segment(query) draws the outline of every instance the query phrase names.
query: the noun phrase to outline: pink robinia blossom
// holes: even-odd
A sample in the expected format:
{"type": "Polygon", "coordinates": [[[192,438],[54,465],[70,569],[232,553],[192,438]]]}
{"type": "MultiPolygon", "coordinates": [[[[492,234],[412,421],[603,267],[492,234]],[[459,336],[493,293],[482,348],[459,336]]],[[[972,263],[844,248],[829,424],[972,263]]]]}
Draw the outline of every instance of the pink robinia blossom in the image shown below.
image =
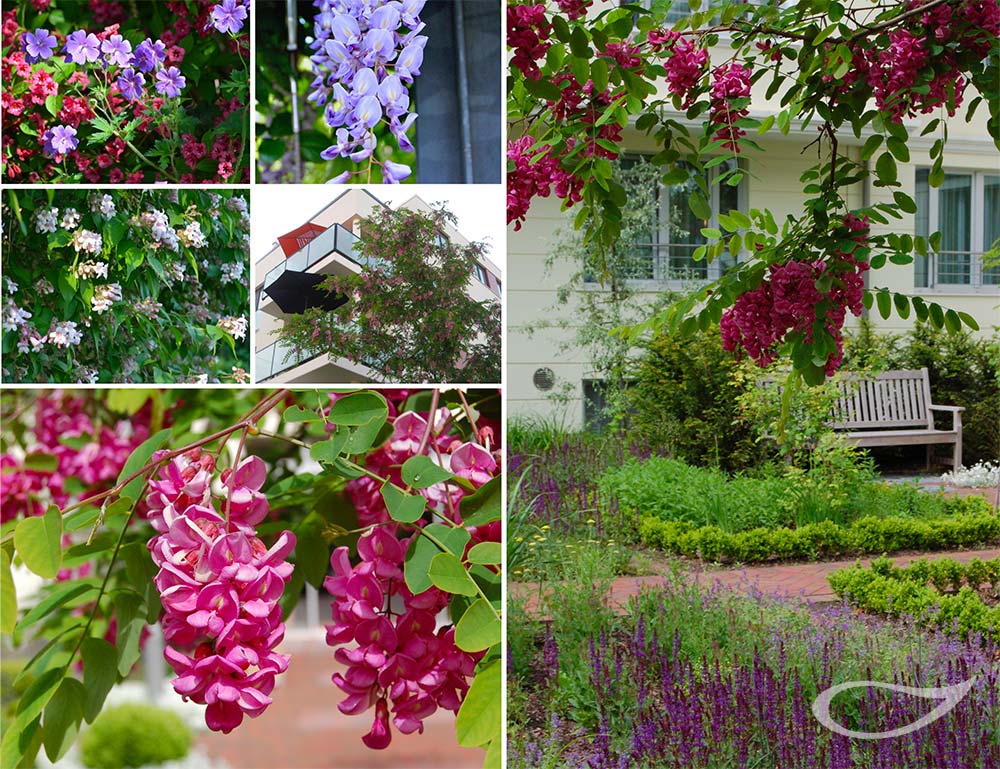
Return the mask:
{"type": "Polygon", "coordinates": [[[266,479],[266,466],[257,456],[246,457],[234,471],[228,469],[219,474],[223,490],[221,500],[213,497],[214,458],[196,448],[171,460],[149,484],[148,520],[158,533],[147,544],[159,571],[154,580],[164,608],[161,624],[169,645],[163,654],[177,675],[172,686],[183,697],[208,706],[205,715],[209,729],[228,733],[241,724],[244,716],[257,717],[270,703],[276,676],[286,670],[289,658],[273,650],[285,636],[279,600],[294,569],[285,559],[295,546],[295,534],[284,530],[269,549],[256,535],[256,527],[269,513],[269,504],[260,489],[266,479]]]}
{"type": "Polygon", "coordinates": [[[736,108],[732,105],[731,100],[749,97],[751,90],[751,71],[740,64],[735,62],[724,64],[714,70],[712,76],[710,122],[717,129],[714,139],[723,142],[722,146],[734,152],[740,152],[738,141],[746,132],[735,125],[736,121],[748,115],[749,111],[747,106],[736,108]]]}
{"type": "Polygon", "coordinates": [[[511,63],[520,70],[527,79],[538,80],[541,74],[536,62],[544,57],[551,45],[548,41],[552,31],[551,26],[546,18],[544,5],[510,4],[507,8],[507,45],[515,51],[511,63]]]}
{"type": "Polygon", "coordinates": [[[588,8],[593,4],[593,0],[556,0],[556,2],[562,12],[571,20],[576,20],[585,16],[588,8]]]}
{"type": "Polygon", "coordinates": [[[702,76],[708,60],[708,51],[703,48],[697,48],[693,42],[685,38],[680,38],[675,43],[671,53],[664,63],[667,72],[666,76],[669,92],[682,98],[682,108],[687,109],[694,103],[694,97],[690,94],[698,84],[702,76]]]}
{"type": "Polygon", "coordinates": [[[532,163],[534,155],[548,150],[536,148],[533,137],[525,136],[508,143],[507,158],[514,163],[514,169],[507,174],[507,224],[513,222],[515,231],[520,229],[534,196],[547,197],[555,186],[556,195],[571,204],[581,200],[583,182],[560,168],[558,159],[548,155],[541,161],[532,163]]]}
{"type": "MultiPolygon", "coordinates": [[[[796,261],[769,265],[767,276],[758,287],[739,296],[733,306],[724,312],[720,322],[720,328],[724,350],[733,351],[740,347],[763,368],[777,359],[777,348],[791,331],[802,332],[807,342],[813,340],[813,324],[817,317],[816,307],[821,302],[826,301],[826,329],[836,343],[837,351],[829,355],[825,365],[827,376],[833,376],[842,361],[842,327],[848,310],[857,317],[863,310],[864,272],[869,269],[868,263],[837,251],[830,261],[817,260],[812,262],[796,261]],[[823,274],[832,270],[834,277],[832,287],[824,294],[817,289],[816,283],[823,274]]],[[[843,224],[859,246],[867,241],[868,222],[849,213],[843,224]]]]}

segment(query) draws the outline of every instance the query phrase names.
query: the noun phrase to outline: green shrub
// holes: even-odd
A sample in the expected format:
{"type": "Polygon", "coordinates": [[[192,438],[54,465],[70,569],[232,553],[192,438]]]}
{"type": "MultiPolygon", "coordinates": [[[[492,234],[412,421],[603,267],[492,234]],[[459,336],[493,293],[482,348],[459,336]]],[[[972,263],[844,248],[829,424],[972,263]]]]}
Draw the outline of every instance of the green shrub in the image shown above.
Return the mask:
{"type": "Polygon", "coordinates": [[[760,528],[730,534],[714,526],[697,527],[686,521],[666,521],[645,515],[638,524],[641,542],[668,552],[713,561],[729,561],[755,563],[778,559],[834,558],[847,555],[874,554],[908,549],[941,550],[1000,542],[1000,520],[987,509],[976,512],[959,512],[965,508],[980,507],[966,504],[966,500],[954,500],[956,512],[941,518],[925,520],[900,517],[865,517],[845,526],[827,520],[797,528],[760,528]]]}
{"type": "Polygon", "coordinates": [[[720,467],[730,471],[738,471],[757,466],[766,458],[766,448],[756,443],[753,429],[741,416],[739,397],[754,381],[747,381],[742,373],[746,368],[722,348],[719,332],[714,330],[683,338],[662,334],[652,339],[631,372],[632,385],[626,392],[629,428],[655,448],[694,464],[720,467]]]}
{"type": "Polygon", "coordinates": [[[193,736],[181,717],[170,711],[146,705],[128,704],[106,709],[82,735],[80,743],[81,755],[84,765],[93,769],[121,769],[125,767],[137,767],[180,759],[188,754],[193,736]]]}
{"type": "Polygon", "coordinates": [[[946,629],[956,627],[961,634],[978,633],[1000,640],[1000,606],[988,607],[976,590],[981,583],[972,581],[982,575],[984,580],[992,578],[994,587],[1000,575],[1000,560],[978,561],[965,565],[951,559],[918,562],[904,569],[895,568],[889,559],[878,559],[870,567],[854,566],[830,574],[828,580],[835,593],[865,611],[896,617],[907,615],[946,629]]]}

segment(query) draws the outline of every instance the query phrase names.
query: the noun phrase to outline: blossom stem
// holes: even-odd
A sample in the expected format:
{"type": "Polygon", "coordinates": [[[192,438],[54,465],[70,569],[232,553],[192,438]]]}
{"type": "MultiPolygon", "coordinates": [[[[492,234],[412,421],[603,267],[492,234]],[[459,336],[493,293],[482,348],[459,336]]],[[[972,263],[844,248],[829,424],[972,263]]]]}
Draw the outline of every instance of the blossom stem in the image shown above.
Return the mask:
{"type": "Polygon", "coordinates": [[[439,390],[433,389],[432,394],[427,425],[416,453],[418,455],[424,454],[432,433],[438,407],[440,394],[439,390]]]}

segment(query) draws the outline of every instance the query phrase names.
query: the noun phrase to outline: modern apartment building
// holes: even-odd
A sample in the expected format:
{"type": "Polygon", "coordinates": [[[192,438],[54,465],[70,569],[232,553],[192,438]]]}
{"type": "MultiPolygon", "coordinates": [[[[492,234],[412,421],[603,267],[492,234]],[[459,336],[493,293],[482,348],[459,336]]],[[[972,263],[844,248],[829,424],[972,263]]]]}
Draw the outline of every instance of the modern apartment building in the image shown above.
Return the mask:
{"type": "MultiPolygon", "coordinates": [[[[269,251],[257,260],[255,267],[255,340],[254,381],[308,384],[381,382],[370,361],[348,360],[331,352],[309,357],[298,354],[273,334],[289,317],[310,307],[321,306],[330,310],[349,300],[345,297],[332,297],[314,288],[327,275],[359,273],[373,266],[356,248],[366,220],[377,207],[387,205],[365,189],[352,188],[343,192],[321,210],[294,229],[278,237],[269,251]]],[[[501,301],[501,270],[487,258],[469,265],[468,295],[478,301],[501,301]]],[[[430,205],[415,195],[398,207],[411,210],[430,211],[430,205]]],[[[446,226],[443,235],[461,245],[470,241],[453,227],[446,226]]]]}
{"type": "MultiPolygon", "coordinates": [[[[986,110],[981,107],[969,123],[962,112],[947,121],[948,139],[944,157],[945,182],[935,189],[928,184],[929,149],[942,135],[941,127],[922,137],[920,132],[937,113],[904,122],[910,137],[911,162],[899,165],[899,181],[919,206],[916,214],[884,225],[875,224],[872,231],[916,234],[943,233],[939,252],[908,265],[889,265],[868,275],[870,285],[921,297],[972,315],[986,334],[1000,324],[1000,268],[985,269],[981,256],[1000,235],[1000,156],[986,127],[986,110]]],[[[545,268],[560,230],[571,229],[575,208],[564,214],[556,197],[536,199],[520,232],[508,228],[508,393],[510,414],[560,416],[569,428],[581,428],[600,399],[600,380],[584,349],[574,348],[576,310],[573,298],[565,305],[557,301],[557,289],[568,284],[580,267],[567,259],[545,268]],[[569,402],[549,397],[569,387],[569,402]]],[[[712,219],[698,220],[688,209],[687,198],[696,188],[692,182],[659,188],[657,221],[651,222],[649,242],[635,243],[636,264],[631,284],[649,303],[666,291],[688,291],[700,281],[716,279],[726,263],[694,262],[691,254],[705,241],[700,229],[717,227],[715,216],[729,210],[770,209],[779,222],[788,214],[800,215],[803,196],[799,175],[816,161],[815,149],[805,149],[816,137],[815,125],[805,129],[793,122],[787,136],[774,129],[756,139],[763,151],[749,151],[739,160],[747,172],[739,187],[713,186],[712,219]]],[[[873,187],[870,180],[852,189],[848,204],[853,208],[891,200],[892,189],[873,187]]],[[[762,77],[752,89],[751,116],[761,119],[780,110],[778,102],[764,94],[771,79],[762,77]]],[[[633,129],[624,131],[624,151],[634,158],[660,151],[650,137],[633,129]]],[[[910,327],[915,317],[904,320],[894,314],[886,321],[873,312],[871,316],[878,330],[897,333],[910,327]]],[[[868,134],[856,138],[848,130],[840,138],[842,151],[857,159],[868,134]]],[[[714,62],[731,54],[724,38],[711,53],[714,62]]],[[[579,286],[579,291],[603,291],[597,282],[579,286]]],[[[668,24],[687,11],[676,3],[668,24]]],[[[684,114],[672,113],[668,117],[684,122],[684,114]]]]}

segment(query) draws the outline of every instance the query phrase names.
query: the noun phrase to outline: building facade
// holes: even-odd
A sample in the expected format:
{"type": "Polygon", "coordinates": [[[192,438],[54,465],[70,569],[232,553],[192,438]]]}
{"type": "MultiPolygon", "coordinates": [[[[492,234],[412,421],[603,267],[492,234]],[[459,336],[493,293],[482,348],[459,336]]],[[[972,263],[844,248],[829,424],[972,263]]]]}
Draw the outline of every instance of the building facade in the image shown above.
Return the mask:
{"type": "MultiPolygon", "coordinates": [[[[329,352],[313,356],[298,354],[275,335],[290,316],[316,304],[311,287],[329,275],[359,273],[373,266],[357,247],[366,220],[377,207],[388,205],[363,189],[350,188],[298,227],[278,237],[272,248],[255,263],[255,334],[254,376],[256,382],[307,384],[334,383],[366,383],[382,381],[370,365],[374,362],[350,360],[329,352]]],[[[476,301],[499,301],[502,288],[500,269],[489,260],[484,258],[471,264],[467,292],[476,301]]],[[[430,205],[415,195],[399,207],[410,210],[431,211],[430,205]]],[[[446,225],[444,235],[461,245],[470,241],[454,228],[446,225]]],[[[323,307],[331,310],[348,299],[331,297],[323,307]]]]}
{"type": "MultiPolygon", "coordinates": [[[[972,315],[986,334],[1000,324],[1000,268],[985,269],[982,256],[1000,236],[1000,156],[986,127],[986,110],[981,108],[968,123],[961,112],[947,121],[948,139],[944,154],[945,181],[936,189],[928,184],[929,150],[942,135],[942,126],[922,137],[922,130],[938,113],[904,122],[910,137],[910,162],[898,164],[900,187],[917,202],[917,213],[885,225],[873,224],[872,231],[915,235],[942,232],[940,251],[908,265],[889,264],[868,274],[869,285],[924,298],[972,315]]],[[[511,276],[508,299],[508,393],[510,413],[516,416],[538,415],[562,420],[567,428],[581,428],[594,409],[588,399],[600,399],[600,378],[584,349],[574,348],[580,291],[602,291],[598,283],[576,285],[567,303],[559,304],[557,294],[580,269],[579,261],[564,259],[546,267],[561,232],[572,228],[573,209],[561,213],[559,198],[536,199],[520,231],[508,230],[508,267],[511,276]]],[[[636,243],[636,267],[630,266],[630,284],[649,305],[668,291],[688,291],[700,281],[715,279],[726,265],[692,261],[693,249],[705,242],[700,229],[716,227],[715,216],[730,210],[769,209],[779,223],[786,215],[801,215],[803,195],[800,174],[816,162],[815,125],[804,129],[793,121],[787,136],[774,128],[762,136],[754,136],[762,151],[749,150],[739,159],[746,173],[739,187],[713,186],[712,219],[697,220],[686,204],[694,184],[659,187],[657,221],[650,224],[650,242],[636,243]]],[[[849,191],[848,204],[852,209],[892,200],[892,189],[874,187],[870,178],[849,191]]],[[[760,120],[781,110],[776,99],[766,99],[767,77],[754,84],[750,114],[760,120]]],[[[626,156],[639,157],[660,151],[650,137],[631,128],[624,132],[623,148],[626,156]]],[[[886,321],[873,312],[871,317],[879,331],[901,332],[913,325],[914,317],[905,320],[894,314],[886,321]]],[[[839,148],[857,160],[868,133],[857,138],[846,131],[839,148]]],[[[714,61],[731,54],[723,39],[711,55],[714,61]]],[[[660,96],[667,96],[664,82],[660,96]]],[[[669,117],[685,120],[680,113],[669,117]]]]}

